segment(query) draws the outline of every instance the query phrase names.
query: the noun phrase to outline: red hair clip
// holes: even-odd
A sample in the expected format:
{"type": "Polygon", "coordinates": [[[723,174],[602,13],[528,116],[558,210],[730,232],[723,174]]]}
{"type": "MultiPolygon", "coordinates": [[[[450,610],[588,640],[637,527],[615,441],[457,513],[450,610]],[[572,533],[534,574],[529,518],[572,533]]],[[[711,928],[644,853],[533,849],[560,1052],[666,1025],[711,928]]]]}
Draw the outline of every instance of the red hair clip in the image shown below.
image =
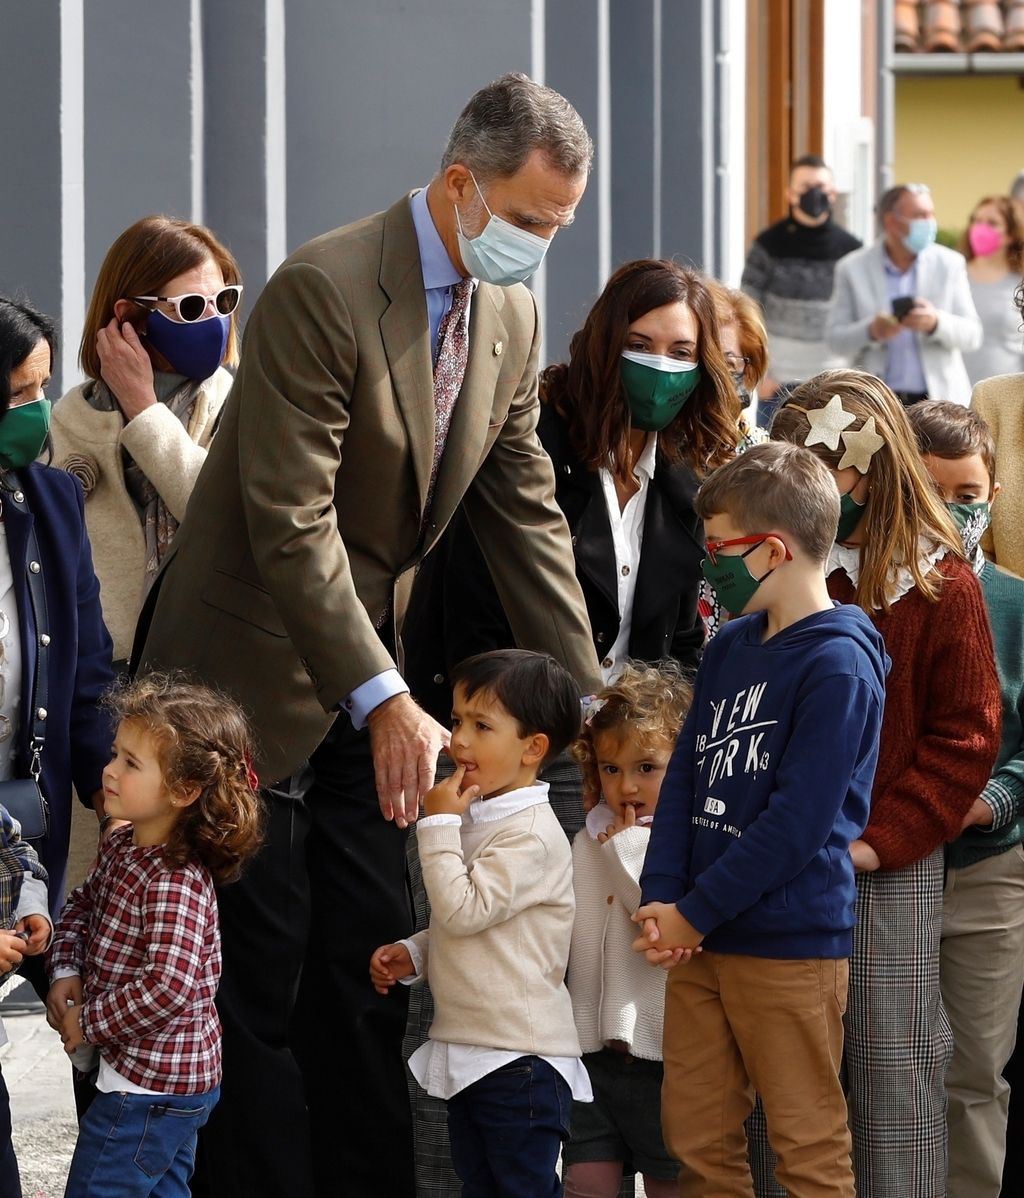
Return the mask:
{"type": "Polygon", "coordinates": [[[259,779],[254,769],[251,755],[247,752],[244,759],[246,770],[246,775],[249,786],[254,793],[258,793],[260,786],[259,779]]]}

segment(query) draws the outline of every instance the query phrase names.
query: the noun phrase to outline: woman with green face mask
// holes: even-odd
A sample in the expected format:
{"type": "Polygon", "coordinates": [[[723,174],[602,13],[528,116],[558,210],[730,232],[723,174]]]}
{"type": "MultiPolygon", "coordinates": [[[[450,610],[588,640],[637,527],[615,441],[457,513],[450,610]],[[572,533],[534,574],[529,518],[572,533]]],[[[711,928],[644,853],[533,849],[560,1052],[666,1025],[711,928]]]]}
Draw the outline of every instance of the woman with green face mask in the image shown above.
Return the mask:
{"type": "MultiPolygon", "coordinates": [[[[75,791],[90,812],[93,857],[99,825],[90,808],[102,815],[102,770],[109,759],[111,728],[97,701],[113,683],[110,639],[102,621],[99,592],[84,524],[82,488],[71,476],[37,459],[46,449],[50,407],[44,389],[50,377],[56,342],[53,322],[27,304],[0,297],[0,804],[14,801],[9,784],[39,774],[37,784],[49,808],[49,830],[33,844],[47,873],[51,917],[62,905],[75,791]],[[33,747],[41,723],[33,716],[45,707],[44,733],[36,771],[33,747]]],[[[39,949],[29,943],[21,970],[44,998],[47,988],[39,949]]],[[[10,1181],[9,1161],[0,1142],[0,1193],[20,1192],[10,1181]]]]}
{"type": "MultiPolygon", "coordinates": [[[[627,658],[652,661],[671,656],[688,668],[696,667],[705,638],[698,605],[704,532],[692,505],[701,476],[736,453],[740,403],[720,346],[718,322],[707,278],[671,261],[642,260],[623,265],[609,280],[581,328],[571,339],[569,361],[541,372],[538,438],[553,464],[555,498],[565,516],[572,537],[576,572],[586,601],[595,648],[606,681],[614,678],[627,658]]],[[[439,720],[450,719],[449,666],[476,652],[513,646],[516,642],[478,546],[488,529],[473,527],[461,512],[420,569],[404,625],[405,675],[414,696],[439,720]]],[[[576,764],[565,754],[544,772],[552,807],[570,838],[583,820],[582,781],[576,764]]],[[[648,1194],[674,1187],[675,1166],[668,1160],[648,1179],[648,1194]]],[[[564,1162],[573,1159],[572,1145],[565,1146],[564,1162]]]]}

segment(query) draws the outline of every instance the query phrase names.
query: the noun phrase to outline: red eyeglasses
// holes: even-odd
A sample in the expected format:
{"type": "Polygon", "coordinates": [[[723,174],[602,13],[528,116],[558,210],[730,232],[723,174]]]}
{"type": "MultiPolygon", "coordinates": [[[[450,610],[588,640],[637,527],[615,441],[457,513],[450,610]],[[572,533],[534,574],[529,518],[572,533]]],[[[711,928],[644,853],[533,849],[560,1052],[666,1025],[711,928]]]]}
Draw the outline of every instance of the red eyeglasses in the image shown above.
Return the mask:
{"type": "Polygon", "coordinates": [[[792,560],[792,555],[782,539],[778,534],[757,534],[749,536],[724,540],[707,540],[705,546],[708,557],[712,564],[717,564],[717,555],[722,548],[746,544],[751,547],[739,556],[746,557],[756,546],[765,542],[769,537],[773,537],[781,542],[786,550],[786,560],[792,560]]]}

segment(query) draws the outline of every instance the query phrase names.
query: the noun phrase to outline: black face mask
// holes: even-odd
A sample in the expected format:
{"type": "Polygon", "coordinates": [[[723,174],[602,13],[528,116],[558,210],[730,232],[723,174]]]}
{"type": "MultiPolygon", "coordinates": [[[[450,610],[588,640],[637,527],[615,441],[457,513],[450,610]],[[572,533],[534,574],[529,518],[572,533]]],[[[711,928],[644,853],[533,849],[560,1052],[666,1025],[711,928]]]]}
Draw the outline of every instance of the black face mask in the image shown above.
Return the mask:
{"type": "Polygon", "coordinates": [[[798,203],[798,208],[811,218],[818,218],[830,210],[831,206],[829,199],[823,188],[819,187],[812,187],[800,195],[798,203]]]}

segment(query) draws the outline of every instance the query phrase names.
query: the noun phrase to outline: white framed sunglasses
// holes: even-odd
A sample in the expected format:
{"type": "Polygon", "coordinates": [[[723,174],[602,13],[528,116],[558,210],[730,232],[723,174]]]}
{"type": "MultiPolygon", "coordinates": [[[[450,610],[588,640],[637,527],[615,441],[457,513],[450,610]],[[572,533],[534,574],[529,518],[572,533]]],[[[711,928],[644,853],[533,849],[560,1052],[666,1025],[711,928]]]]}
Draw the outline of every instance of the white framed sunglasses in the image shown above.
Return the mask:
{"type": "Polygon", "coordinates": [[[184,323],[194,323],[202,319],[208,303],[212,301],[217,314],[224,316],[232,314],[238,306],[243,288],[242,284],[233,284],[224,287],[215,293],[208,296],[197,293],[188,293],[176,296],[161,296],[155,295],[130,297],[134,302],[167,303],[172,305],[179,320],[184,323]]]}

